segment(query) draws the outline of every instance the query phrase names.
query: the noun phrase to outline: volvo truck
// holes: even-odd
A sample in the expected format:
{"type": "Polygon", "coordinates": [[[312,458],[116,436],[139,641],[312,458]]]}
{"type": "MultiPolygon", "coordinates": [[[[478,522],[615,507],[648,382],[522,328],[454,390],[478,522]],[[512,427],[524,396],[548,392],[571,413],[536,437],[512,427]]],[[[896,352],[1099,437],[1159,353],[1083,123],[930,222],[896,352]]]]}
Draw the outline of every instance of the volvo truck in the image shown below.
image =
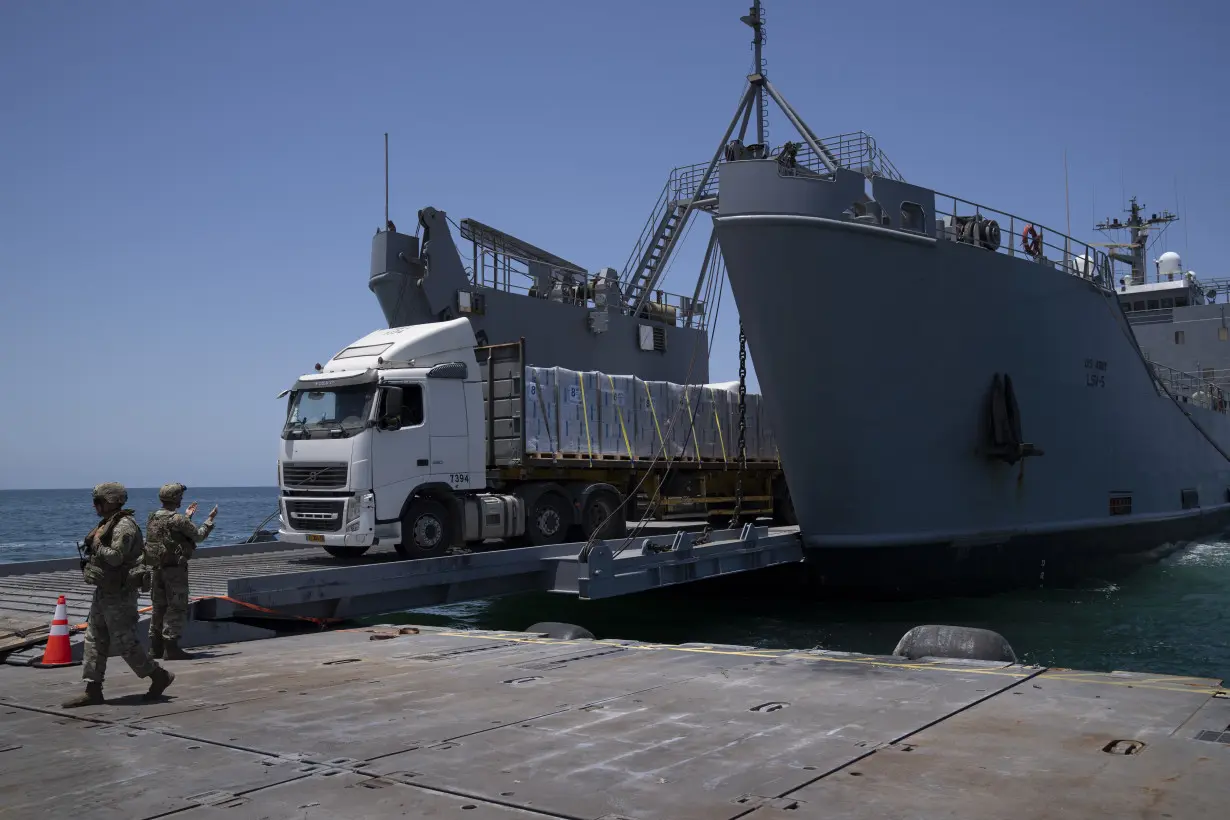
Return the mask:
{"type": "MultiPolygon", "coordinates": [[[[337,558],[356,558],[376,544],[391,544],[405,559],[436,557],[454,547],[479,544],[536,545],[624,537],[628,520],[706,518],[723,525],[731,522],[739,496],[740,521],[771,515],[780,523],[792,523],[793,515],[779,459],[760,450],[740,466],[733,415],[700,414],[700,400],[722,388],[679,387],[694,402],[686,407],[655,407],[648,383],[590,372],[578,379],[579,390],[553,382],[550,396],[538,377],[559,368],[526,368],[525,342],[478,346],[468,318],[374,330],[297,380],[289,391],[278,460],[281,518],[277,540],[290,544],[319,545],[337,558]],[[600,421],[594,387],[618,380],[643,388],[648,415],[619,407],[631,404],[627,395],[614,395],[606,417],[600,421]],[[699,416],[721,439],[721,450],[698,445],[699,416]],[[601,424],[618,446],[595,446],[601,424]],[[567,401],[581,393],[579,414],[567,401]],[[527,437],[527,419],[540,426],[527,437]]],[[[728,392],[721,406],[737,407],[737,395],[728,392]]],[[[762,446],[767,439],[757,425],[753,432],[762,446]]]]}

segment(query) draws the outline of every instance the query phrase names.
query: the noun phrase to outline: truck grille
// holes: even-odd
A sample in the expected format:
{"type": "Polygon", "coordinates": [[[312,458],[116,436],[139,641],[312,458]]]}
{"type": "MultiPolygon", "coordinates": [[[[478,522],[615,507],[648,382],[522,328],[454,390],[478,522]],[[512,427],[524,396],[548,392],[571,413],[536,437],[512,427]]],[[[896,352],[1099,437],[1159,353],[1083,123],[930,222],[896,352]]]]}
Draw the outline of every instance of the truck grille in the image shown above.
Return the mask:
{"type": "Polygon", "coordinates": [[[348,475],[348,464],[343,463],[282,463],[282,477],[283,485],[288,488],[323,489],[338,489],[346,487],[348,475]]]}
{"type": "Polygon", "coordinates": [[[311,532],[336,532],[342,529],[345,501],[322,501],[286,500],[286,507],[290,526],[295,530],[311,532]]]}

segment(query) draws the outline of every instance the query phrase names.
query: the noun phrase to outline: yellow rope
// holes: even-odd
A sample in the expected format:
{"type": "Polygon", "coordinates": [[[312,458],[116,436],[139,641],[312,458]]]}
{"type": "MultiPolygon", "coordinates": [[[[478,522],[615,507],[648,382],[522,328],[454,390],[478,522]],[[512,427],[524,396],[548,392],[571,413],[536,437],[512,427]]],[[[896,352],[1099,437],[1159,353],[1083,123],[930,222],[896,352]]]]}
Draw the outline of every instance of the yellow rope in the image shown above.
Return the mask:
{"type": "Polygon", "coordinates": [[[701,460],[697,431],[695,425],[695,420],[692,409],[689,392],[691,388],[685,386],[684,400],[688,411],[691,428],[691,436],[696,453],[697,461],[701,460]]]}
{"type": "Polygon", "coordinates": [[[588,415],[583,380],[583,373],[578,372],[578,376],[584,423],[586,434],[588,451],[590,460],[592,461],[592,442],[588,420],[588,415]]]}

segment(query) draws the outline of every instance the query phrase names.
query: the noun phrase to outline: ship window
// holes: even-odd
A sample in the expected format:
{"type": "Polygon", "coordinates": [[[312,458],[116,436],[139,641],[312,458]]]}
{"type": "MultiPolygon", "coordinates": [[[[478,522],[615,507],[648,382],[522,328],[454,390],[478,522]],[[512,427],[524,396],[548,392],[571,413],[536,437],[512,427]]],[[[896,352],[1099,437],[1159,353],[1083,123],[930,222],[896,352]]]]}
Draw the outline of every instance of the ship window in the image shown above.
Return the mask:
{"type": "Polygon", "coordinates": [[[1225,326],[1218,327],[1218,337],[1219,341],[1225,341],[1230,340],[1230,329],[1225,326]]]}
{"type": "Polygon", "coordinates": [[[1158,300],[1154,299],[1155,300],[1147,300],[1147,308],[1150,310],[1159,310],[1160,305],[1158,300]]]}
{"type": "Polygon", "coordinates": [[[907,201],[901,203],[901,209],[902,229],[926,233],[925,213],[919,204],[907,201]]]}
{"type": "Polygon", "coordinates": [[[1175,307],[1184,307],[1188,305],[1188,301],[1186,297],[1177,297],[1175,300],[1175,307]]]}
{"type": "Polygon", "coordinates": [[[1174,338],[1175,336],[1175,344],[1185,344],[1185,332],[1181,330],[1178,331],[1175,331],[1174,338]]]}
{"type": "Polygon", "coordinates": [[[1133,303],[1133,310],[1140,311],[1145,309],[1145,303],[1142,301],[1137,301],[1133,303]]]}
{"type": "Polygon", "coordinates": [[[1174,300],[1169,298],[1164,298],[1161,303],[1162,309],[1169,309],[1174,307],[1174,300]]]}

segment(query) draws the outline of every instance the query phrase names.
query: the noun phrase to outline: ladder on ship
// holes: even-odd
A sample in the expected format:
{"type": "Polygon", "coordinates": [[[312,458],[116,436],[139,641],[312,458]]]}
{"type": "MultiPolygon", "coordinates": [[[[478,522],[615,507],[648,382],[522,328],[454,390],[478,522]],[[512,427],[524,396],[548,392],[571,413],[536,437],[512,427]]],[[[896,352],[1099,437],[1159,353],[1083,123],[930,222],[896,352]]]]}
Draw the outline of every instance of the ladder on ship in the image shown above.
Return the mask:
{"type": "Polygon", "coordinates": [[[672,240],[683,227],[683,218],[689,203],[685,200],[673,200],[668,202],[660,215],[655,213],[658,223],[655,230],[650,237],[636,266],[627,277],[624,287],[625,298],[628,304],[635,307],[641,300],[642,294],[649,290],[660,277],[658,272],[667,258],[666,251],[672,244],[672,240]]]}

